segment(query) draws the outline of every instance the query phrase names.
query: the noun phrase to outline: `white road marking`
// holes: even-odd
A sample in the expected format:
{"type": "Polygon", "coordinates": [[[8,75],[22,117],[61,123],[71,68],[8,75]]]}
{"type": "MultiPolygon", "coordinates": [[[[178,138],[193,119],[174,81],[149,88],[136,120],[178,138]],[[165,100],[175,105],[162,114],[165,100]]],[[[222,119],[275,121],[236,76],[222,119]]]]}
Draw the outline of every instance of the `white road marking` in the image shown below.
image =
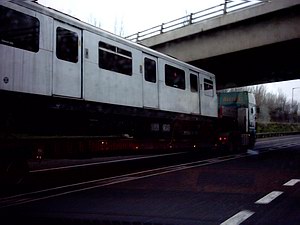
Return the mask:
{"type": "Polygon", "coordinates": [[[282,194],[284,193],[280,191],[274,191],[270,193],[262,198],[255,202],[257,204],[268,204],[274,200],[275,199],[282,194]]]}
{"type": "Polygon", "coordinates": [[[247,154],[252,155],[257,155],[260,153],[258,151],[250,149],[248,149],[247,152],[247,154]]]}
{"type": "Polygon", "coordinates": [[[186,152],[178,152],[174,153],[171,153],[155,155],[147,156],[141,156],[130,158],[113,160],[97,162],[81,164],[65,166],[57,167],[54,168],[38,169],[30,171],[30,173],[44,172],[49,171],[61,170],[66,169],[76,168],[89,166],[107,164],[119,162],[132,161],[136,160],[154,158],[168,156],[183,154],[188,153],[186,152]]]}
{"type": "Polygon", "coordinates": [[[291,180],[284,184],[284,186],[293,186],[298,183],[300,182],[300,179],[291,179],[291,180]]]}
{"type": "Polygon", "coordinates": [[[240,224],[254,214],[254,212],[248,210],[244,210],[236,214],[227,220],[220,224],[221,225],[238,225],[240,224]]]}

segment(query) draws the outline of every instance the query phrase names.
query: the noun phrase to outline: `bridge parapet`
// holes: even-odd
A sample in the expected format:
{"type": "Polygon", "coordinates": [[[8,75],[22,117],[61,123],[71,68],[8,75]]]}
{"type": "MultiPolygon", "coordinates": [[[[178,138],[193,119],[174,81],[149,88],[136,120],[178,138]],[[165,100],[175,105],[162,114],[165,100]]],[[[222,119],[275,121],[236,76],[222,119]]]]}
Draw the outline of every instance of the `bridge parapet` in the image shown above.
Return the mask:
{"type": "Polygon", "coordinates": [[[150,47],[158,45],[178,39],[189,36],[212,29],[233,23],[262,15],[300,4],[300,0],[267,0],[247,1],[249,0],[241,1],[231,0],[233,1],[225,1],[225,3],[185,16],[151,28],[126,37],[128,39],[150,47]]]}
{"type": "Polygon", "coordinates": [[[197,23],[210,19],[222,16],[232,12],[263,4],[271,1],[267,0],[257,0],[253,1],[245,0],[240,1],[232,0],[225,0],[225,2],[205,9],[173,20],[153,27],[136,33],[126,37],[127,39],[135,42],[139,42],[145,39],[161,34],[180,28],[197,23]]]}

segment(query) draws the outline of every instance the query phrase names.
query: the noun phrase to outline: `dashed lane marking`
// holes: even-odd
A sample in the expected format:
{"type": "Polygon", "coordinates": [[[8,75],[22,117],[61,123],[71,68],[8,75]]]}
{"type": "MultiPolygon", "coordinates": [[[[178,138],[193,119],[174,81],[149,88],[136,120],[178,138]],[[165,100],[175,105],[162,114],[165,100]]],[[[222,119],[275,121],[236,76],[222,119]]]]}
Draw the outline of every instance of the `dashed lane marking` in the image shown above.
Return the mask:
{"type": "Polygon", "coordinates": [[[248,210],[245,210],[241,211],[230,218],[219,225],[238,225],[240,224],[254,214],[254,212],[248,210]]]}
{"type": "Polygon", "coordinates": [[[273,191],[262,198],[255,202],[257,204],[268,204],[274,200],[275,199],[282,194],[284,193],[280,191],[273,191]]]}
{"type": "Polygon", "coordinates": [[[300,182],[300,179],[291,179],[291,180],[284,184],[283,186],[293,186],[300,182]]]}
{"type": "MultiPolygon", "coordinates": [[[[256,212],[253,212],[248,210],[244,210],[236,214],[224,222],[219,225],[238,225],[240,224],[254,214],[256,212]]],[[[262,198],[256,201],[255,204],[268,204],[278,197],[285,192],[279,191],[273,191],[271,192],[262,198]]],[[[293,186],[300,182],[300,179],[292,179],[289,181],[282,185],[284,186],[293,186]]]]}

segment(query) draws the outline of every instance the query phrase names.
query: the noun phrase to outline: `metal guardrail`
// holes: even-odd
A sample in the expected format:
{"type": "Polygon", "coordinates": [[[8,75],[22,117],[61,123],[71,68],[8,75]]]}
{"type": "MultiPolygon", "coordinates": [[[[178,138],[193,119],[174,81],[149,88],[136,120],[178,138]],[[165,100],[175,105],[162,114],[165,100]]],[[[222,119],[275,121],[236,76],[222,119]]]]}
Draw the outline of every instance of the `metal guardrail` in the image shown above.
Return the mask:
{"type": "Polygon", "coordinates": [[[300,134],[300,132],[298,131],[294,131],[296,132],[276,132],[262,133],[258,133],[256,134],[256,138],[264,138],[271,137],[282,136],[291,135],[295,135],[300,134]]]}
{"type": "Polygon", "coordinates": [[[247,8],[251,6],[263,4],[271,1],[267,0],[225,0],[224,3],[190,14],[168,22],[148,29],[131,35],[126,37],[125,38],[131,41],[138,42],[145,39],[164,33],[193,24],[209,19],[224,15],[228,14],[227,13],[247,8]]]}

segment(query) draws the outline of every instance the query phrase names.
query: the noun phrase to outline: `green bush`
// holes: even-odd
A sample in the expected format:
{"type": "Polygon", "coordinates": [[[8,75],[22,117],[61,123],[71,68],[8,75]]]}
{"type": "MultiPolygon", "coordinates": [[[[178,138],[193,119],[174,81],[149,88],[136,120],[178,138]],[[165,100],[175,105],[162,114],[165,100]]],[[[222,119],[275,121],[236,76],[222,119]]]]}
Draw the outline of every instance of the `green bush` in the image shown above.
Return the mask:
{"type": "Polygon", "coordinates": [[[290,123],[257,123],[257,133],[262,133],[279,132],[300,132],[300,124],[290,123]]]}

